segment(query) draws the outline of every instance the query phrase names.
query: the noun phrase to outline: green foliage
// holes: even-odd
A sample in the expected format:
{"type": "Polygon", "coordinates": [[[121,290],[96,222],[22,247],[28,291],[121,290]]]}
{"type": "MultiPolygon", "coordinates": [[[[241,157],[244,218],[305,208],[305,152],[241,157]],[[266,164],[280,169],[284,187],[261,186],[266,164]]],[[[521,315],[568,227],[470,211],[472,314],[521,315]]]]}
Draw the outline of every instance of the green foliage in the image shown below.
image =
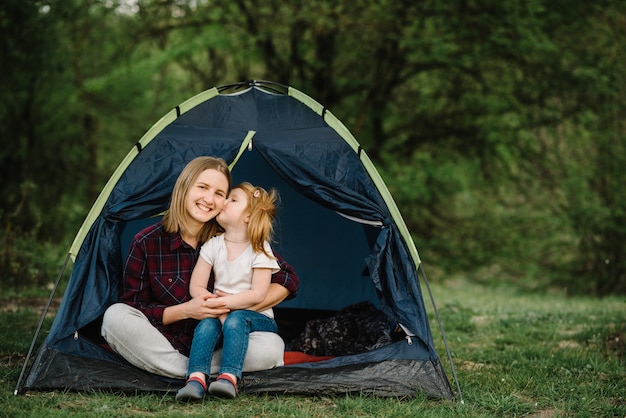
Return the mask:
{"type": "Polygon", "coordinates": [[[25,241],[60,243],[73,234],[117,164],[152,124],[181,101],[210,87],[248,79],[267,79],[295,86],[329,108],[349,128],[381,170],[394,195],[424,259],[440,265],[446,276],[463,271],[484,282],[511,280],[528,288],[565,287],[570,293],[626,293],[626,195],[624,191],[626,155],[624,46],[626,5],[612,0],[585,1],[481,2],[421,0],[417,1],[248,1],[77,1],[7,0],[0,7],[0,63],[0,95],[0,134],[4,145],[0,153],[0,226],[25,241]]]}
{"type": "Polygon", "coordinates": [[[3,341],[1,350],[3,354],[7,353],[24,354],[28,351],[30,344],[29,338],[25,338],[25,336],[33,336],[35,332],[37,320],[37,315],[27,306],[20,306],[21,302],[19,298],[16,300],[7,300],[3,301],[3,320],[0,326],[0,330],[3,336],[3,341]],[[8,309],[5,307],[9,304],[13,304],[8,309]],[[8,312],[4,312],[6,308],[8,312]]]}
{"type": "Polygon", "coordinates": [[[5,297],[15,293],[30,296],[38,295],[39,296],[48,294],[60,270],[67,248],[62,248],[49,242],[39,242],[31,235],[17,234],[8,228],[0,231],[0,269],[2,273],[2,279],[0,286],[5,297]]]}

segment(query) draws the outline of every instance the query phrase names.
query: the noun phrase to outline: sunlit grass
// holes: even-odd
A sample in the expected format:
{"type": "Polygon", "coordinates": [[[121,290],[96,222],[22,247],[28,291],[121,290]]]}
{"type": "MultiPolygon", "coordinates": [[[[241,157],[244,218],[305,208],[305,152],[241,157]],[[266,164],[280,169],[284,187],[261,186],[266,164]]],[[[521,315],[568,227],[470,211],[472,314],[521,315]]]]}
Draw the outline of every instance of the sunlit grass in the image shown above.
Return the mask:
{"type": "MultiPolygon", "coordinates": [[[[540,415],[546,416],[623,416],[626,412],[626,351],[626,297],[591,299],[580,297],[569,298],[558,294],[536,294],[522,293],[509,285],[486,289],[460,280],[432,286],[444,327],[466,405],[495,415],[508,416],[540,415]]],[[[451,370],[436,321],[431,318],[431,324],[437,349],[450,376],[451,370]]]]}

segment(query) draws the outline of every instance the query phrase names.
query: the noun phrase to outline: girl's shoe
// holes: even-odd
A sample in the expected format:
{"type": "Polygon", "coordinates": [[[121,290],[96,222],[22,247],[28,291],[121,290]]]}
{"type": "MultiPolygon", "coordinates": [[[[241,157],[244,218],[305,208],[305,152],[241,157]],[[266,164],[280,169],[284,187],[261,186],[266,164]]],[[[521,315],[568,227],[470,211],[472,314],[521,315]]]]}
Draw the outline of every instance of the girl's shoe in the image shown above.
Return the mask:
{"type": "Polygon", "coordinates": [[[210,384],[208,391],[211,395],[222,398],[227,398],[231,399],[236,398],[237,394],[237,385],[233,378],[228,375],[224,374],[220,374],[215,381],[210,384]]]}
{"type": "Polygon", "coordinates": [[[187,380],[186,385],[177,392],[176,397],[176,401],[183,402],[187,402],[200,401],[204,398],[206,391],[206,383],[200,380],[199,378],[194,377],[187,380]]]}

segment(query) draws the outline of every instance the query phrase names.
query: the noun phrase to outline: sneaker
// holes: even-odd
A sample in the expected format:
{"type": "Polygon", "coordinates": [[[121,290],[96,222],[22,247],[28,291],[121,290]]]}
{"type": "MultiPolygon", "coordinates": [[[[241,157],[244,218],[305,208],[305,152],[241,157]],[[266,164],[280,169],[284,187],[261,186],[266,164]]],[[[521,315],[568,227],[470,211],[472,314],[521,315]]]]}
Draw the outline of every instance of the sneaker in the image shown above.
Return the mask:
{"type": "Polygon", "coordinates": [[[208,391],[211,395],[222,398],[226,398],[231,399],[236,398],[237,394],[237,388],[231,377],[223,374],[222,374],[217,377],[217,379],[209,385],[208,391]]]}
{"type": "Polygon", "coordinates": [[[176,401],[183,402],[189,402],[200,401],[204,398],[206,391],[204,386],[197,380],[188,380],[185,386],[177,392],[175,397],[176,401]]]}

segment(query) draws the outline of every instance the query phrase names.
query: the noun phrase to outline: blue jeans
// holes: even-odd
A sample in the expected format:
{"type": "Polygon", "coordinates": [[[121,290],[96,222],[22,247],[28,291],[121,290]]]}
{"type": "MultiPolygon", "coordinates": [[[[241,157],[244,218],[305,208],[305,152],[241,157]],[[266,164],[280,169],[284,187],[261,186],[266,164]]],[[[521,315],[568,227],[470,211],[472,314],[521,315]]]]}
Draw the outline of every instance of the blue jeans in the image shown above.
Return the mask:
{"type": "Polygon", "coordinates": [[[194,372],[202,372],[209,377],[212,356],[215,349],[223,345],[220,373],[230,373],[241,379],[244,360],[247,351],[250,332],[255,331],[278,332],[277,325],[274,319],[255,311],[247,310],[237,310],[229,313],[223,325],[218,318],[208,318],[199,322],[195,329],[189,359],[188,376],[194,372]]]}

